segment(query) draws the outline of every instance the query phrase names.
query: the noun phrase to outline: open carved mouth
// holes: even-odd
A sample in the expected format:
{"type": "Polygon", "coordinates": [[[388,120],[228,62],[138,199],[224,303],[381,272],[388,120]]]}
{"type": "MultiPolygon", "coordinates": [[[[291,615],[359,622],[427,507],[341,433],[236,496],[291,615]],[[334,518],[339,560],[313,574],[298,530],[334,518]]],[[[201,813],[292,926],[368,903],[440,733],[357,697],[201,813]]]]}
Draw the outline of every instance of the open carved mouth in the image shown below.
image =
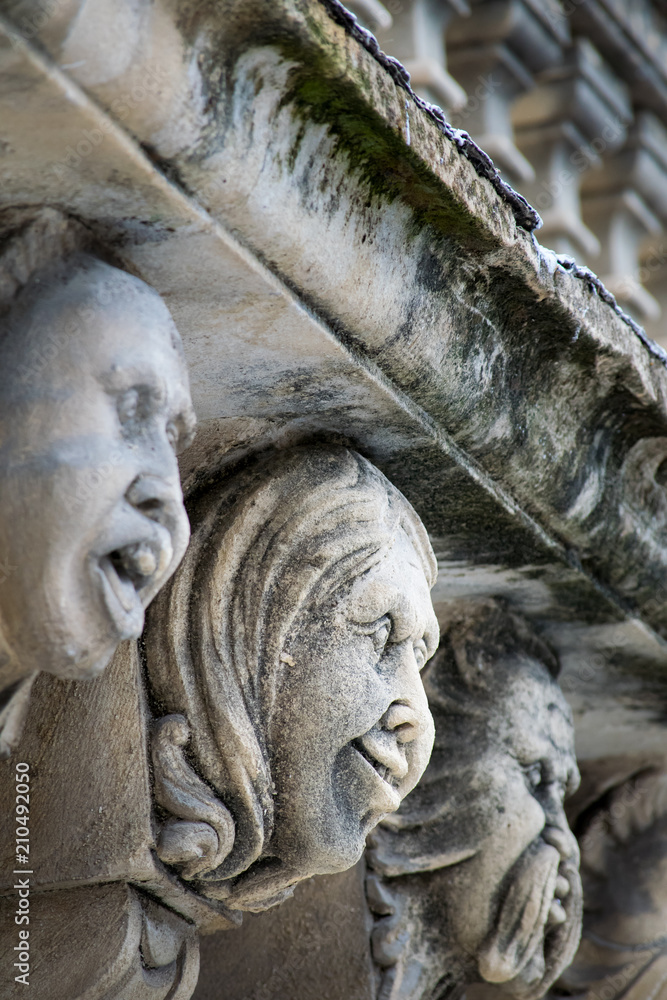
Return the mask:
{"type": "Polygon", "coordinates": [[[157,574],[163,571],[164,565],[168,558],[166,552],[159,546],[143,541],[120,547],[99,558],[98,566],[104,585],[104,598],[106,606],[120,634],[125,638],[134,637],[139,634],[143,625],[143,605],[141,594],[151,585],[157,574]]]}
{"type": "Polygon", "coordinates": [[[398,781],[389,767],[375,758],[364,745],[362,741],[363,737],[352,742],[352,745],[357,751],[373,768],[382,780],[395,789],[398,785],[398,781]]]}
{"type": "Polygon", "coordinates": [[[399,749],[395,741],[385,733],[380,734],[376,728],[354,740],[351,745],[381,780],[390,793],[391,799],[397,801],[393,808],[397,808],[400,801],[398,789],[407,771],[407,763],[403,754],[399,749]]]}

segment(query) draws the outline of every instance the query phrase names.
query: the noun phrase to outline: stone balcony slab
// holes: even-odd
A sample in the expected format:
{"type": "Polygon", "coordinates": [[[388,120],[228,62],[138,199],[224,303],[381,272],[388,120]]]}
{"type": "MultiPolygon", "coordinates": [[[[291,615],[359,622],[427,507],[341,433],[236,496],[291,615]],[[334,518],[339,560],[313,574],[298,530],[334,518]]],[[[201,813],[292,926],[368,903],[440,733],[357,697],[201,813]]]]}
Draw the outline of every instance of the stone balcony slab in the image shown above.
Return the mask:
{"type": "Polygon", "coordinates": [[[77,215],[166,299],[183,334],[202,431],[182,466],[186,491],[248,450],[318,438],[350,441],[387,473],[418,509],[434,539],[441,563],[440,602],[462,593],[504,593],[562,649],[580,713],[591,710],[591,698],[620,698],[623,740],[659,713],[655,694],[664,679],[667,604],[665,597],[667,498],[658,472],[667,456],[667,375],[663,356],[614,310],[592,278],[541,248],[517,221],[517,202],[483,177],[484,164],[458,134],[446,131],[324,5],[294,1],[230,3],[218,5],[209,22],[180,36],[160,4],[146,11],[138,47],[104,67],[93,46],[104,30],[87,11],[60,40],[42,36],[48,57],[6,25],[2,50],[3,203],[49,202],[77,215]],[[168,71],[169,101],[149,75],[158,50],[168,71]],[[601,650],[614,662],[581,681],[583,667],[601,650]],[[85,39],[90,64],[78,62],[85,39]]]}

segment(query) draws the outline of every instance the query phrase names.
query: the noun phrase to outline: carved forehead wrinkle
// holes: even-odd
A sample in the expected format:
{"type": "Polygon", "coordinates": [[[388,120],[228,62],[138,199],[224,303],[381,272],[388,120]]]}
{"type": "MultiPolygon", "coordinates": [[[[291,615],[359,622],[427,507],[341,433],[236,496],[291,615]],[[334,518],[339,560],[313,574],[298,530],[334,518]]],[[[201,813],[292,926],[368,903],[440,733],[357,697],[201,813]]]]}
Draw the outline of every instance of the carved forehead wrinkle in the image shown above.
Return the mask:
{"type": "Polygon", "coordinates": [[[494,714],[493,732],[505,745],[509,745],[519,757],[530,759],[547,758],[567,760],[568,765],[574,766],[574,734],[571,711],[559,687],[543,665],[533,660],[525,660],[525,669],[515,668],[508,674],[504,672],[506,678],[500,692],[498,710],[494,714]]]}
{"type": "Polygon", "coordinates": [[[378,562],[353,584],[348,597],[338,609],[346,618],[359,623],[370,623],[388,614],[394,619],[394,637],[397,641],[419,632],[427,632],[436,637],[439,630],[428,592],[428,583],[423,565],[404,529],[399,528],[393,544],[378,562]],[[415,586],[414,575],[420,583],[415,586]]]}

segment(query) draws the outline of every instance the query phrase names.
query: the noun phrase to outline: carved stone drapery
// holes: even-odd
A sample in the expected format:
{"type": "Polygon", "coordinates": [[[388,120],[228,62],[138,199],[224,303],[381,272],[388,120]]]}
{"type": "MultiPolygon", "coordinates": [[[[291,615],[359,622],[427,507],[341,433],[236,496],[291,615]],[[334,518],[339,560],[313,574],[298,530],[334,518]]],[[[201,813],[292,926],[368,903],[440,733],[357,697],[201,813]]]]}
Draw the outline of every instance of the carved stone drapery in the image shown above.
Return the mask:
{"type": "Polygon", "coordinates": [[[190,442],[195,422],[181,342],[169,312],[159,296],[143,282],[101,259],[87,230],[54,210],[7,212],[0,221],[5,235],[0,247],[0,442],[0,550],[3,562],[0,585],[0,753],[8,753],[20,734],[32,684],[39,670],[73,678],[96,675],[108,664],[119,642],[140,635],[146,606],[173,572],[185,550],[189,535],[175,454],[190,442]]]}
{"type": "Polygon", "coordinates": [[[253,462],[203,491],[191,505],[194,538],[173,583],[151,607],[144,639],[151,695],[160,717],[154,728],[152,756],[160,831],[157,854],[196,890],[235,909],[262,909],[281,900],[297,881],[314,874],[346,870],[362,856],[365,834],[413,788],[427,763],[434,735],[419,672],[437,645],[438,627],[428,593],[435,579],[435,563],[426,532],[410,504],[366,459],[344,447],[302,447],[253,462]]]}
{"type": "Polygon", "coordinates": [[[381,1000],[442,1000],[461,997],[468,982],[495,984],[503,996],[538,1000],[571,960],[580,937],[581,899],[577,844],[565,817],[562,797],[578,783],[571,714],[554,678],[558,668],[553,655],[523,620],[493,600],[459,603],[453,610],[439,651],[425,672],[425,684],[436,725],[435,751],[424,778],[395,815],[385,820],[369,838],[367,894],[376,919],[372,952],[381,972],[381,1000]]]}

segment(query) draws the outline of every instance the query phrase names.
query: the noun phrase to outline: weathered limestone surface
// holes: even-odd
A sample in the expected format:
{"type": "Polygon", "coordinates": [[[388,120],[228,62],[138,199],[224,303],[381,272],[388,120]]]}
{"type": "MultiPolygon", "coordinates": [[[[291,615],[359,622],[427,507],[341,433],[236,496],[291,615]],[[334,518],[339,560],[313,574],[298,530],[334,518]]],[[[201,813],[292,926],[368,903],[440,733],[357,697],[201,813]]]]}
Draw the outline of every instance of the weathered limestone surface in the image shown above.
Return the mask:
{"type": "Polygon", "coordinates": [[[191,442],[195,423],[180,339],[163,301],[142,282],[95,256],[88,231],[48,208],[42,212],[10,210],[0,220],[4,236],[0,264],[0,313],[2,317],[0,419],[0,461],[2,468],[0,535],[3,569],[0,581],[0,755],[7,755],[18,738],[32,685],[39,669],[63,677],[93,677],[105,668],[120,641],[141,635],[145,608],[174,570],[188,545],[189,526],[183,505],[176,454],[191,442]]]}
{"type": "MultiPolygon", "coordinates": [[[[131,51],[116,48],[109,67],[102,58],[101,8],[84,8],[70,32],[48,21],[42,38],[67,75],[7,34],[4,63],[20,90],[6,90],[2,134],[14,152],[2,189],[7,200],[57,200],[114,241],[118,253],[166,298],[183,335],[202,432],[183,469],[188,489],[203,466],[207,471],[250,447],[318,434],[347,436],[393,478],[423,515],[439,550],[442,598],[472,589],[510,592],[525,614],[547,624],[574,682],[594,651],[658,678],[661,659],[664,494],[658,471],[663,458],[665,366],[597,294],[594,287],[535,246],[510,209],[379,64],[316,4],[223,5],[202,20],[182,16],[180,34],[166,6],[140,14],[131,51]],[[32,113],[42,161],[48,156],[53,169],[39,170],[23,125],[32,113]],[[197,82],[192,98],[176,92],[190,65],[197,82]],[[152,82],[161,67],[169,71],[170,91],[152,82]],[[82,65],[75,46],[85,42],[88,57],[82,65]],[[152,154],[147,158],[127,133],[133,133],[152,154]]],[[[4,5],[9,18],[30,17],[30,6],[4,5]]],[[[634,698],[633,682],[618,678],[613,683],[634,698]]]]}
{"type": "Polygon", "coordinates": [[[269,997],[288,996],[300,1000],[319,1000],[324,996],[341,996],[349,1000],[364,1000],[375,995],[376,979],[370,949],[371,915],[366,906],[364,884],[365,866],[363,861],[348,873],[309,880],[297,886],[293,898],[265,913],[244,915],[243,925],[227,946],[218,933],[201,939],[201,974],[193,996],[194,1000],[219,1000],[223,981],[225,1000],[262,1000],[269,997]]]}
{"type": "Polygon", "coordinates": [[[369,462],[348,449],[330,446],[295,449],[252,463],[205,490],[190,505],[194,537],[173,585],[153,607],[144,637],[149,690],[155,719],[152,746],[153,779],[160,823],[156,854],[197,892],[236,910],[261,910],[282,900],[297,882],[312,875],[344,871],[361,858],[367,833],[413,789],[426,767],[433,746],[433,725],[419,672],[438,646],[438,626],[429,597],[437,566],[425,530],[411,506],[369,462]]]}
{"type": "MultiPolygon", "coordinates": [[[[104,675],[91,683],[40,678],[18,751],[31,809],[29,888],[37,900],[32,940],[43,950],[74,911],[104,951],[98,975],[89,982],[66,944],[73,970],[58,973],[68,998],[95,996],[133,1000],[190,994],[196,981],[196,930],[230,929],[239,922],[236,910],[262,910],[285,899],[296,883],[313,875],[347,870],[362,856],[367,833],[415,787],[429,760],[434,731],[420,672],[437,647],[439,630],[429,596],[437,567],[425,529],[407,500],[362,456],[338,445],[286,450],[248,463],[202,490],[190,504],[194,537],[172,587],[153,605],[141,646],[125,642],[104,675]],[[88,911],[106,882],[119,884],[111,911],[130,924],[116,944],[88,911]],[[142,931],[141,892],[153,900],[142,931]],[[48,910],[46,931],[39,921],[48,910]]],[[[3,853],[0,871],[0,905],[10,926],[15,912],[19,857],[12,829],[25,813],[15,811],[15,760],[0,763],[3,853]]],[[[35,985],[40,997],[50,997],[47,967],[35,985]]]]}
{"type": "MultiPolygon", "coordinates": [[[[199,966],[198,943],[192,926],[123,882],[59,891],[56,905],[50,893],[39,894],[32,902],[32,961],[28,988],[35,996],[58,1000],[72,1000],[73,996],[110,1000],[189,1000],[197,981],[199,966]],[[34,925],[39,926],[39,937],[34,932],[34,925]]],[[[13,922],[13,908],[4,899],[0,904],[0,958],[8,971],[19,956],[13,951],[17,935],[13,922]]],[[[11,999],[26,995],[26,985],[4,976],[3,996],[11,999]]]]}
{"type": "Polygon", "coordinates": [[[564,813],[563,799],[579,785],[570,710],[554,679],[559,667],[553,655],[521,620],[495,601],[455,602],[439,653],[425,671],[424,680],[436,726],[436,745],[427,773],[396,815],[383,821],[369,837],[367,894],[375,920],[372,938],[373,957],[380,970],[380,995],[416,1000],[437,995],[440,999],[459,997],[468,984],[479,982],[495,984],[503,995],[538,1000],[571,962],[579,942],[582,891],[578,872],[579,850],[564,813]]]}
{"type": "MultiPolygon", "coordinates": [[[[161,295],[182,335],[200,433],[181,461],[182,486],[191,504],[258,453],[317,444],[360,452],[406,495],[430,533],[440,568],[433,603],[445,625],[452,600],[500,596],[557,650],[561,683],[574,711],[577,758],[591,768],[628,762],[627,777],[663,754],[667,623],[665,572],[667,425],[665,356],[615,310],[594,276],[538,246],[532,212],[504,189],[479,152],[415,100],[396,67],[383,65],[332,3],[296,0],[105,4],[72,0],[46,13],[35,0],[3,0],[0,45],[0,210],[48,205],[72,217],[126,269],[161,295]]],[[[202,890],[197,869],[203,857],[215,876],[231,837],[226,787],[211,772],[210,705],[190,718],[188,698],[156,680],[167,661],[155,664],[146,645],[147,687],[135,648],[124,646],[105,675],[89,683],[40,677],[19,753],[35,767],[35,849],[41,856],[36,907],[59,894],[52,932],[57,940],[60,919],[77,923],[108,903],[113,933],[97,938],[93,995],[130,999],[190,995],[196,960],[192,926],[226,929],[211,941],[227,941],[234,918],[224,901],[202,890]],[[110,740],[124,750],[105,761],[110,740]]],[[[271,926],[298,955],[299,908],[251,918],[245,933],[271,926]]],[[[357,882],[344,875],[358,929],[370,919],[357,882]]],[[[317,871],[297,845],[288,883],[317,871]]],[[[308,882],[300,896],[315,913],[322,900],[308,882]]],[[[354,952],[360,969],[369,970],[365,943],[354,952]]],[[[346,959],[347,937],[330,954],[346,959]]],[[[372,967],[362,985],[375,990],[372,967]]]]}
{"type": "MultiPolygon", "coordinates": [[[[319,894],[299,894],[274,920],[289,943],[302,926],[309,926],[319,974],[328,984],[350,949],[353,956],[368,948],[373,959],[374,977],[360,980],[360,997],[405,1000],[460,998],[470,984],[484,983],[485,996],[541,997],[572,961],[579,941],[582,893],[578,872],[579,850],[564,813],[563,800],[578,784],[571,715],[554,677],[559,668],[552,652],[519,617],[495,600],[454,602],[440,649],[424,670],[424,681],[436,727],[435,749],[425,776],[396,813],[379,824],[368,839],[365,897],[347,875],[330,879],[326,889],[334,907],[342,895],[358,921],[369,921],[356,948],[317,924],[319,894]]],[[[251,966],[241,978],[248,996],[282,997],[281,984],[290,981],[290,995],[300,1000],[311,995],[308,979],[289,972],[295,958],[293,946],[281,958],[275,975],[251,966]]],[[[239,955],[229,952],[217,934],[206,945],[203,980],[195,996],[216,997],[215,984],[235,977],[239,955]]],[[[251,953],[261,925],[251,923],[239,931],[240,955],[251,953]]],[[[346,997],[344,988],[330,987],[326,997],[346,997]]]]}

